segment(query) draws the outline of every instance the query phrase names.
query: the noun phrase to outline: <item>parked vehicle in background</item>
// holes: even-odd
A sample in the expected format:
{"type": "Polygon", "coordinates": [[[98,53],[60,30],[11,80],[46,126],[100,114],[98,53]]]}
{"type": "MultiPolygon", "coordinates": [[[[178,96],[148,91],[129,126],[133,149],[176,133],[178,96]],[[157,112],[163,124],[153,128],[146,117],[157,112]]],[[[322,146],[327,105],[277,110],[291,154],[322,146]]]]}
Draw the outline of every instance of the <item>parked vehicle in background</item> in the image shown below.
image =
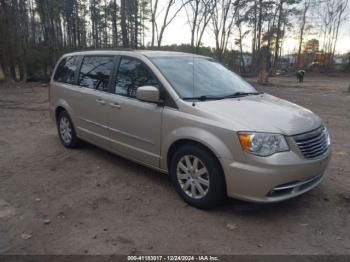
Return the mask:
{"type": "Polygon", "coordinates": [[[66,54],[59,60],[51,80],[50,97],[50,109],[52,118],[56,121],[60,139],[63,145],[70,148],[76,147],[81,139],[132,160],[165,173],[169,173],[179,195],[188,203],[199,208],[209,208],[220,204],[227,196],[244,200],[267,203],[281,201],[303,194],[319,184],[322,180],[331,155],[329,134],[321,119],[309,110],[267,94],[259,93],[255,88],[211,58],[184,53],[151,51],[87,51],[66,54]]]}

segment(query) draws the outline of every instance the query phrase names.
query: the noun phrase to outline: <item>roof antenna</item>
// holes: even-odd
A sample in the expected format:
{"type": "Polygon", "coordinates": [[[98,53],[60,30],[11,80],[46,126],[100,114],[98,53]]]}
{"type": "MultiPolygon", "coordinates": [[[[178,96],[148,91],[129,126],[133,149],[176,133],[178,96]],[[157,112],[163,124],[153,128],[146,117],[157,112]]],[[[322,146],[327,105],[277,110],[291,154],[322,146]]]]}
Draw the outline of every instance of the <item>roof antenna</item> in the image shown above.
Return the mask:
{"type": "Polygon", "coordinates": [[[194,55],[192,52],[193,65],[192,63],[193,71],[193,81],[192,86],[193,96],[193,100],[192,105],[194,108],[196,104],[195,103],[194,96],[195,98],[195,82],[194,84],[195,79],[195,75],[194,60],[194,55]]]}

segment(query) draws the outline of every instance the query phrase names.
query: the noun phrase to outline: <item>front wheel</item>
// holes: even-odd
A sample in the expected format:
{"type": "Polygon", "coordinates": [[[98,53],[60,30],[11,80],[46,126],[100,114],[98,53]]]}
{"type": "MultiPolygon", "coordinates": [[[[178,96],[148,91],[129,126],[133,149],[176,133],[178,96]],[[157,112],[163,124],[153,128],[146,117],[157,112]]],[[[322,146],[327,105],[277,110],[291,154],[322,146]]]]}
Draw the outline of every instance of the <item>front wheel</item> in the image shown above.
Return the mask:
{"type": "Polygon", "coordinates": [[[220,204],[226,198],[226,188],[224,176],[219,162],[213,154],[202,146],[189,144],[178,149],[174,154],[171,160],[170,167],[170,173],[172,181],[179,195],[188,203],[193,206],[200,208],[211,208],[220,204]]]}

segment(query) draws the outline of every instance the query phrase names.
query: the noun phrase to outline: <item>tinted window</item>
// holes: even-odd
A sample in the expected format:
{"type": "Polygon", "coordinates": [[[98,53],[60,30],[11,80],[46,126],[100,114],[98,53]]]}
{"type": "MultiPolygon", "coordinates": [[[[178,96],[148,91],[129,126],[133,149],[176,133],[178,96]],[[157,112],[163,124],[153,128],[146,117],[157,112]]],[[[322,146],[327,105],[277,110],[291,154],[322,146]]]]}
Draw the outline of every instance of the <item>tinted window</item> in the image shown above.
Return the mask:
{"type": "Polygon", "coordinates": [[[82,65],[79,76],[79,85],[81,86],[99,90],[108,92],[108,85],[111,73],[113,69],[114,58],[113,56],[107,57],[109,56],[88,56],[84,57],[82,65]]]}
{"type": "Polygon", "coordinates": [[[148,86],[146,85],[153,86],[159,88],[159,84],[157,80],[154,76],[141,61],[131,58],[127,58],[123,57],[121,60],[118,72],[116,79],[116,88],[115,90],[116,94],[122,95],[130,97],[136,97],[136,89],[141,86],[148,86]]]}
{"type": "Polygon", "coordinates": [[[63,59],[62,60],[57,68],[56,72],[54,76],[54,81],[72,84],[74,84],[74,81],[75,71],[77,68],[78,61],[78,57],[76,56],[69,56],[71,57],[66,57],[63,59]]]}

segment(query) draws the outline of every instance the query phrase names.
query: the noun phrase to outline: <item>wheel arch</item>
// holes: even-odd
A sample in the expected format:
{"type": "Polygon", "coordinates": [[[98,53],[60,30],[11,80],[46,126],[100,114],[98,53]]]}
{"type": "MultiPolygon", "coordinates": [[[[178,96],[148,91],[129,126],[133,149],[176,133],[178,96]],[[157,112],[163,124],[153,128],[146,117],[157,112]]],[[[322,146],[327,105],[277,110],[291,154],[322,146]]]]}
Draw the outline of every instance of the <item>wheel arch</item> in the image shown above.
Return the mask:
{"type": "Polygon", "coordinates": [[[194,127],[182,127],[174,130],[164,137],[162,141],[161,152],[161,160],[160,167],[163,169],[167,169],[170,158],[176,148],[186,143],[195,143],[203,147],[215,156],[221,164],[220,158],[232,158],[232,154],[227,144],[223,141],[217,136],[211,132],[202,128],[194,127]]]}
{"type": "Polygon", "coordinates": [[[62,106],[58,106],[57,108],[56,106],[55,113],[55,117],[56,123],[58,121],[58,117],[61,112],[65,111],[69,114],[67,110],[62,106]]]}
{"type": "Polygon", "coordinates": [[[167,166],[170,173],[170,167],[171,159],[178,148],[180,148],[185,145],[194,145],[200,147],[204,150],[208,152],[211,156],[217,163],[221,173],[224,184],[225,192],[226,197],[227,195],[227,184],[224,169],[219,157],[216,155],[214,151],[204,144],[195,140],[189,139],[180,139],[176,141],[175,141],[170,147],[168,151],[167,158],[167,166]]]}
{"type": "Polygon", "coordinates": [[[56,123],[60,112],[65,111],[67,112],[74,126],[75,126],[75,117],[73,109],[70,106],[65,100],[61,99],[60,98],[55,106],[54,113],[56,123]]]}
{"type": "Polygon", "coordinates": [[[182,138],[184,139],[179,139],[173,142],[170,146],[167,152],[167,156],[166,158],[167,162],[167,166],[169,170],[170,161],[177,149],[185,145],[189,144],[196,145],[200,147],[201,147],[207,151],[212,154],[212,156],[216,158],[216,160],[220,163],[218,156],[217,156],[214,151],[204,144],[195,140],[187,138],[182,138]]]}

